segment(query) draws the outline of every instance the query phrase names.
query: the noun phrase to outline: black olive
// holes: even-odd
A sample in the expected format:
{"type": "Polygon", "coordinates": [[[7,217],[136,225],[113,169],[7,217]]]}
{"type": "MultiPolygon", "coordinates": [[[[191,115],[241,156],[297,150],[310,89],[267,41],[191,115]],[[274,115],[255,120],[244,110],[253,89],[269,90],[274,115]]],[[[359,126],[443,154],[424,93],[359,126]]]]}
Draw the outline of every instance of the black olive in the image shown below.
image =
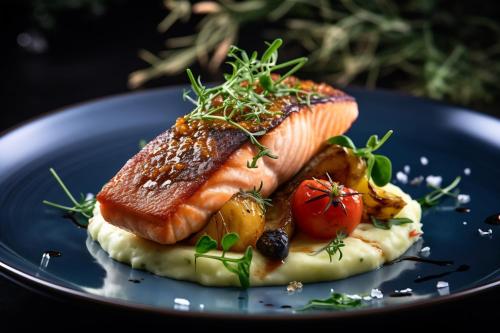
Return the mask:
{"type": "Polygon", "coordinates": [[[287,233],[281,229],[275,230],[269,230],[264,232],[258,240],[256,245],[258,250],[266,257],[273,259],[281,260],[285,259],[288,255],[289,251],[289,239],[287,233]]]}

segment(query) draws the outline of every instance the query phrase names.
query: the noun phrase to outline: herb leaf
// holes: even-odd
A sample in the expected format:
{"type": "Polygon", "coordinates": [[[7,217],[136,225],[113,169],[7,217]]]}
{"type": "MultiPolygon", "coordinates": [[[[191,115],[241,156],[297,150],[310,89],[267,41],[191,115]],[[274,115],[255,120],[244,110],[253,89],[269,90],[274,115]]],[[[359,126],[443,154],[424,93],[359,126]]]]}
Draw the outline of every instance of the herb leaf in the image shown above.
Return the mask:
{"type": "Polygon", "coordinates": [[[209,251],[217,248],[217,241],[212,238],[208,235],[203,235],[198,241],[195,247],[195,269],[196,267],[197,259],[201,257],[221,261],[228,271],[237,275],[239,279],[241,287],[246,288],[250,287],[250,268],[253,255],[253,251],[251,246],[248,246],[244,254],[241,258],[229,258],[225,257],[226,252],[230,250],[230,248],[236,244],[239,239],[239,235],[235,233],[229,233],[224,235],[221,241],[221,245],[223,249],[222,255],[218,256],[205,254],[209,251]]]}
{"type": "Polygon", "coordinates": [[[377,186],[384,186],[392,179],[392,164],[389,158],[383,155],[373,154],[373,152],[379,149],[388,139],[392,135],[393,131],[389,130],[380,140],[377,135],[370,136],[366,143],[366,147],[361,148],[357,148],[351,139],[344,135],[335,136],[328,139],[328,143],[338,145],[352,150],[355,155],[364,159],[367,165],[367,175],[368,179],[372,179],[377,186]]]}
{"type": "Polygon", "coordinates": [[[457,198],[459,191],[457,187],[461,180],[461,176],[457,176],[447,187],[442,188],[429,185],[430,188],[434,189],[433,191],[421,198],[417,199],[417,200],[423,208],[429,208],[438,205],[444,197],[449,196],[455,198],[457,198]]]}
{"type": "Polygon", "coordinates": [[[263,135],[266,131],[252,132],[252,129],[261,123],[264,117],[268,117],[280,114],[269,110],[268,106],[272,101],[273,96],[295,96],[299,102],[308,104],[312,95],[319,95],[315,92],[302,90],[283,83],[284,79],[290,76],[307,62],[307,58],[299,58],[277,65],[278,55],[278,50],[282,43],[282,39],[275,39],[268,47],[259,60],[256,51],[249,57],[247,52],[235,46],[231,46],[228,53],[229,65],[233,71],[224,75],[225,83],[209,88],[202,84],[199,77],[195,78],[191,70],[187,68],[187,75],[191,85],[191,90],[184,93],[182,97],[195,105],[195,109],[184,118],[188,121],[194,120],[213,121],[222,121],[246,133],[251,143],[259,150],[251,161],[247,162],[247,168],[256,168],[258,160],[263,157],[278,158],[269,149],[258,141],[257,137],[263,135]],[[273,80],[272,73],[282,69],[289,69],[278,80],[273,80]]]}
{"type": "Polygon", "coordinates": [[[324,251],[328,252],[329,258],[331,263],[333,259],[333,258],[338,251],[339,255],[338,261],[342,260],[343,254],[341,248],[345,246],[345,244],[343,240],[347,237],[347,234],[340,232],[341,233],[337,233],[336,237],[329,242],[326,246],[318,250],[311,254],[312,255],[316,255],[324,251]]]}
{"type": "Polygon", "coordinates": [[[345,294],[337,293],[332,293],[330,297],[325,299],[315,299],[311,300],[302,308],[299,310],[318,309],[343,310],[357,307],[362,306],[362,302],[358,299],[354,299],[345,294]]]}
{"type": "Polygon", "coordinates": [[[375,218],[375,217],[371,216],[371,220],[374,226],[377,228],[385,230],[390,230],[393,225],[402,225],[412,223],[414,221],[408,218],[394,218],[384,221],[375,218]]]}
{"type": "Polygon", "coordinates": [[[86,227],[90,218],[93,217],[93,212],[96,202],[95,196],[87,197],[81,193],[80,196],[81,197],[79,201],[76,200],[62,180],[54,169],[50,168],[49,170],[61,188],[73,205],[74,206],[67,206],[55,203],[47,200],[43,200],[43,204],[69,212],[78,214],[82,215],[85,219],[85,224],[80,225],[83,227],[86,227]]]}

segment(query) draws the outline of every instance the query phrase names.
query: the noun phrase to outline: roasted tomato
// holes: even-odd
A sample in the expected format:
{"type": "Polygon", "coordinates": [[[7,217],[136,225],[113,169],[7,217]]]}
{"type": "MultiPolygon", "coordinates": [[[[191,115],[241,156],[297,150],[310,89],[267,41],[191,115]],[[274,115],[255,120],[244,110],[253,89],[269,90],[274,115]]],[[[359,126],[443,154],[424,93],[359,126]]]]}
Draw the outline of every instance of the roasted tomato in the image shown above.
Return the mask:
{"type": "Polygon", "coordinates": [[[334,182],[328,176],[329,180],[318,179],[306,180],[301,183],[293,195],[292,204],[292,209],[294,220],[301,231],[310,236],[319,239],[331,239],[340,233],[350,234],[361,221],[363,208],[362,195],[357,192],[338,183],[334,182]]]}

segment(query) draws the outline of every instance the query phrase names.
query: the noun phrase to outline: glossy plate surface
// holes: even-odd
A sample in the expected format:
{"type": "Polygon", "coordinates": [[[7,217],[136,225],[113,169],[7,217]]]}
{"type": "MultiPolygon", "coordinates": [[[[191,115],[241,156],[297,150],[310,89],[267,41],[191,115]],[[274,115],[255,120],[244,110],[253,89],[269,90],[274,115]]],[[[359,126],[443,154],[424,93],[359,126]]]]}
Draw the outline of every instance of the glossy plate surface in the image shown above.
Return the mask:
{"type": "MultiPolygon", "coordinates": [[[[0,267],[5,275],[35,289],[145,310],[181,315],[206,316],[241,316],[245,318],[295,318],[356,315],[377,311],[393,311],[401,308],[451,299],[499,284],[500,272],[500,227],[484,224],[485,217],[499,212],[500,172],[500,121],[466,110],[412,97],[382,91],[349,90],[357,98],[361,112],[349,135],[360,144],[372,133],[384,134],[390,128],[396,133],[382,151],[393,159],[394,173],[410,165],[409,179],[421,175],[441,175],[446,185],[458,175],[462,176],[461,191],[471,195],[470,213],[466,214],[451,210],[433,211],[424,216],[424,239],[410,248],[407,254],[417,254],[423,246],[431,247],[429,258],[453,260],[455,265],[444,267],[406,261],[340,281],[306,285],[301,293],[287,294],[285,286],[253,288],[245,291],[234,288],[210,288],[191,283],[158,277],[111,260],[99,246],[88,238],[85,229],[79,229],[57,211],[41,205],[43,199],[61,202],[68,202],[47,170],[53,166],[73,192],[94,193],[138,150],[138,140],[152,138],[172,124],[176,117],[189,111],[189,104],[182,102],[182,87],[142,92],[109,98],[77,106],[37,119],[3,135],[0,139],[0,267]],[[350,294],[368,294],[372,288],[379,288],[385,295],[384,300],[366,301],[364,307],[347,311],[295,311],[310,299],[328,297],[331,289],[350,294]],[[444,274],[456,269],[461,265],[469,265],[470,269],[416,283],[415,278],[444,274]],[[388,297],[394,289],[413,288],[412,297],[388,297]],[[63,255],[42,263],[42,254],[48,250],[60,251],[63,255]],[[478,228],[494,231],[492,236],[479,236],[478,228]],[[436,284],[440,280],[449,282],[449,288],[437,289],[436,284]],[[420,163],[422,155],[429,159],[427,166],[420,163]],[[189,300],[189,306],[184,305],[176,299],[189,300]],[[464,168],[471,169],[471,175],[464,175],[464,168]]],[[[417,198],[429,190],[423,186],[402,185],[403,189],[417,198]]]]}

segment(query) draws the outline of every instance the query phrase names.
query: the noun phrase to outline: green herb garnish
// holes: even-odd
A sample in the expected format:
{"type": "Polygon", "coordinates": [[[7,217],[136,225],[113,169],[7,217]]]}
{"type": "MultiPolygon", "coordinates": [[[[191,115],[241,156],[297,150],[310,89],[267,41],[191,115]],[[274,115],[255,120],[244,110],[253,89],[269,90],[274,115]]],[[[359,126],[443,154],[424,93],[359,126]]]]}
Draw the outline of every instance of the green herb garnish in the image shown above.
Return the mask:
{"type": "Polygon", "coordinates": [[[358,307],[363,305],[360,299],[354,299],[346,294],[338,293],[333,292],[329,298],[323,299],[315,299],[311,300],[302,308],[299,310],[318,309],[343,310],[358,307]]]}
{"type": "Polygon", "coordinates": [[[223,236],[221,242],[222,252],[221,256],[209,255],[205,253],[218,248],[218,242],[206,234],[198,239],[195,248],[195,268],[196,266],[196,262],[198,258],[207,258],[221,261],[228,270],[238,276],[241,287],[246,288],[250,287],[250,267],[253,254],[251,246],[248,246],[244,254],[241,258],[229,258],[225,257],[227,251],[239,241],[239,234],[231,232],[233,233],[228,233],[223,236]]]}
{"type": "Polygon", "coordinates": [[[390,230],[392,226],[397,225],[401,225],[413,223],[412,219],[406,218],[393,218],[386,220],[383,221],[375,218],[376,217],[370,216],[371,220],[373,224],[376,228],[387,230],[390,230]]]}
{"type": "MultiPolygon", "coordinates": [[[[93,217],[93,212],[96,202],[95,197],[88,198],[82,193],[80,193],[80,201],[77,201],[68,189],[67,187],[53,168],[49,169],[55,179],[69,199],[73,204],[73,206],[66,206],[48,201],[43,199],[43,203],[49,206],[63,210],[68,212],[82,215],[86,219],[87,223],[89,218],[93,217]]],[[[87,225],[81,225],[84,227],[87,225]]]]}
{"type": "Polygon", "coordinates": [[[338,261],[342,260],[343,254],[341,248],[345,246],[344,240],[347,236],[345,233],[341,232],[337,233],[336,237],[330,241],[327,245],[311,254],[312,255],[316,255],[324,251],[328,252],[329,258],[331,263],[333,259],[333,258],[338,251],[339,255],[338,261]]]}
{"type": "Polygon", "coordinates": [[[266,211],[266,207],[272,206],[272,200],[269,198],[263,198],[261,191],[263,186],[263,182],[261,181],[259,188],[254,187],[252,190],[246,191],[240,190],[239,194],[244,197],[249,198],[255,201],[259,205],[264,215],[266,211]]]}
{"type": "Polygon", "coordinates": [[[385,186],[392,178],[392,164],[389,158],[383,155],[373,154],[373,152],[379,149],[388,139],[394,131],[390,130],[379,140],[377,135],[370,136],[366,144],[366,147],[361,148],[357,148],[351,139],[345,135],[341,135],[333,137],[327,140],[330,144],[334,144],[351,149],[354,154],[364,159],[367,164],[367,173],[368,179],[372,179],[377,186],[385,186]]]}
{"type": "Polygon", "coordinates": [[[231,46],[228,53],[229,63],[232,69],[232,73],[224,75],[225,82],[217,86],[207,87],[201,83],[200,77],[195,78],[191,70],[187,68],[187,74],[191,84],[191,90],[185,91],[183,97],[195,105],[195,109],[185,117],[187,121],[193,120],[214,121],[222,121],[240,130],[246,134],[251,142],[258,150],[257,154],[246,164],[250,168],[256,168],[258,160],[263,157],[277,158],[269,149],[258,141],[258,138],[267,132],[263,130],[253,132],[243,125],[242,122],[260,125],[263,116],[274,116],[280,113],[268,111],[268,105],[272,103],[273,97],[294,96],[301,102],[309,103],[311,95],[318,95],[317,93],[307,91],[285,84],[284,80],[301,68],[308,59],[303,57],[292,60],[277,65],[278,50],[282,43],[282,39],[275,39],[260,58],[255,50],[250,56],[245,51],[235,46],[231,46]],[[272,74],[277,71],[288,68],[287,72],[279,77],[273,78],[272,74]]]}
{"type": "Polygon", "coordinates": [[[423,208],[429,208],[438,205],[444,197],[448,196],[449,197],[457,198],[459,193],[459,189],[456,189],[459,184],[461,180],[461,176],[457,176],[447,187],[442,188],[430,185],[427,185],[434,190],[433,191],[421,198],[417,199],[417,200],[423,208]]]}
{"type": "Polygon", "coordinates": [[[145,147],[147,143],[148,142],[144,139],[140,139],[138,143],[138,147],[141,149],[145,147]]]}

